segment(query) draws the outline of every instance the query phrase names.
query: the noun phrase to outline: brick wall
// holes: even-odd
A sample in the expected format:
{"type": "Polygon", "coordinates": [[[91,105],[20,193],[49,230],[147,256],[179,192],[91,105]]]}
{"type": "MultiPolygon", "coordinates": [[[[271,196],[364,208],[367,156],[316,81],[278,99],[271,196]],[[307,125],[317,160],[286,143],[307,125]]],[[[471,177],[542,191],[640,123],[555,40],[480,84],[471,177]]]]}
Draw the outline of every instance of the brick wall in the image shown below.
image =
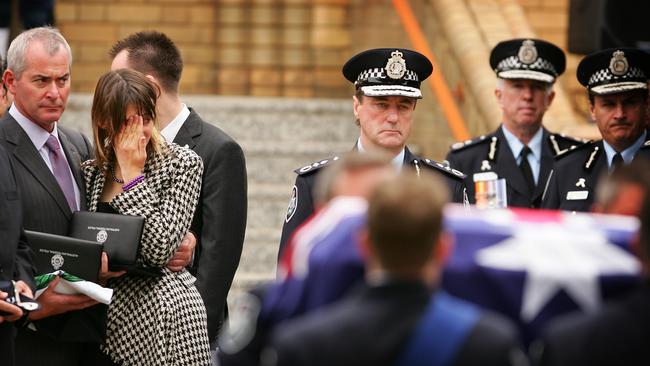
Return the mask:
{"type": "Polygon", "coordinates": [[[137,31],[152,29],[164,32],[176,42],[183,55],[185,64],[181,85],[182,93],[197,93],[231,95],[310,97],[341,97],[349,88],[340,73],[340,67],[350,54],[349,13],[349,0],[109,0],[58,0],[56,4],[57,25],[68,40],[73,50],[74,61],[73,76],[73,91],[92,92],[97,78],[111,65],[106,52],[115,41],[137,31]]]}
{"type": "Polygon", "coordinates": [[[577,65],[584,55],[580,55],[568,53],[568,40],[569,0],[518,0],[524,11],[530,24],[540,38],[550,41],[562,48],[567,52],[567,68],[564,74],[560,79],[569,94],[574,109],[577,114],[587,119],[588,101],[584,87],[579,84],[576,78],[576,73],[577,65]]]}

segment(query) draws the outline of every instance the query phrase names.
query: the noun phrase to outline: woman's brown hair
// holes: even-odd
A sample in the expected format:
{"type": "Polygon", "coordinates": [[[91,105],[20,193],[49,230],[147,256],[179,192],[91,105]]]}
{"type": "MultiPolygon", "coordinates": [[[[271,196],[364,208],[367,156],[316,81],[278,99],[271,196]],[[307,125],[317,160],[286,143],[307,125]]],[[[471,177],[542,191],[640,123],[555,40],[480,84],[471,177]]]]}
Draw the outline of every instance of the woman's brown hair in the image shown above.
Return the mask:
{"type": "Polygon", "coordinates": [[[158,124],[156,118],[156,101],[160,93],[159,87],[149,80],[140,72],[128,69],[121,69],[105,73],[99,79],[96,87],[91,110],[91,116],[95,150],[95,165],[106,172],[107,165],[114,164],[115,156],[113,149],[113,141],[127,120],[126,112],[128,106],[132,105],[145,120],[150,120],[155,124],[149,142],[146,148],[147,156],[156,153],[160,153],[162,141],[162,137],[158,131],[158,124]]]}

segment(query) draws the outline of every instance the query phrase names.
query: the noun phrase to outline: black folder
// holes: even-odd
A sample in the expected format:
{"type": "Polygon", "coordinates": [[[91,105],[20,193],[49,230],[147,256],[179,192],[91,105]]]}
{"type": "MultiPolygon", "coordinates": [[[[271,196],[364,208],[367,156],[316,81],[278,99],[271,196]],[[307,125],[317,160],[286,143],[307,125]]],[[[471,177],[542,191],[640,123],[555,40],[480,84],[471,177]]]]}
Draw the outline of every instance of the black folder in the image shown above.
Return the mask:
{"type": "Polygon", "coordinates": [[[105,252],[107,253],[109,262],[110,271],[131,270],[136,268],[136,259],[141,240],[144,224],[144,217],[107,213],[78,211],[73,213],[69,234],[72,237],[103,243],[105,252]]]}
{"type": "Polygon", "coordinates": [[[34,254],[34,261],[37,275],[49,273],[59,269],[88,281],[97,282],[101,263],[101,257],[103,245],[97,242],[40,232],[25,230],[26,236],[30,247],[34,254]]]}

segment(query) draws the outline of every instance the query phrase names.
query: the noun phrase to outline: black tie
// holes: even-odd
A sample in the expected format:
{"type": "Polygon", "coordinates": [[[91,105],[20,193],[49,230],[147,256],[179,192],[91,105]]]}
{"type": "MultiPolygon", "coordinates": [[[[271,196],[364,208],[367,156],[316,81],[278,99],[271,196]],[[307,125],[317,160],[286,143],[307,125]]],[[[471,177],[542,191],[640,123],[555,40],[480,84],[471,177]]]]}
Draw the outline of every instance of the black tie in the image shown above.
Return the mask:
{"type": "Polygon", "coordinates": [[[520,154],[521,160],[519,165],[520,169],[529,189],[530,194],[534,193],[535,185],[532,170],[529,164],[527,157],[531,152],[530,148],[528,146],[524,146],[520,154]]]}
{"type": "Polygon", "coordinates": [[[612,171],[619,168],[620,167],[624,164],[624,161],[620,153],[616,153],[613,158],[612,160],[611,169],[612,171]]]}

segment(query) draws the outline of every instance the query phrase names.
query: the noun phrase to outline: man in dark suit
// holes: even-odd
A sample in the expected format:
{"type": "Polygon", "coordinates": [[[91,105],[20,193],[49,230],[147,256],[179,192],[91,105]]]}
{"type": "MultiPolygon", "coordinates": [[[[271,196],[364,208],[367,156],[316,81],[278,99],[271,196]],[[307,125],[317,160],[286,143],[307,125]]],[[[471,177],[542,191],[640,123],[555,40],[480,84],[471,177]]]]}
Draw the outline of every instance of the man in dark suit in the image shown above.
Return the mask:
{"type": "MultiPolygon", "coordinates": [[[[16,183],[21,191],[22,201],[23,224],[26,229],[66,235],[73,210],[85,209],[84,185],[80,173],[80,163],[92,156],[90,143],[80,133],[58,127],[58,121],[65,108],[70,88],[70,72],[71,54],[69,46],[58,30],[51,28],[35,28],[20,35],[12,42],[8,52],[7,69],[3,75],[3,81],[14,96],[14,101],[8,112],[0,120],[0,142],[13,160],[16,183]]],[[[41,309],[30,314],[31,326],[20,329],[16,344],[17,360],[18,365],[74,365],[79,363],[80,356],[89,345],[96,347],[101,338],[102,329],[84,328],[88,323],[90,317],[101,316],[101,309],[95,307],[83,312],[72,311],[94,306],[97,302],[84,295],[61,295],[49,289],[38,298],[41,309]]]]}
{"type": "Polygon", "coordinates": [[[453,145],[446,158],[450,164],[468,175],[466,183],[470,203],[476,203],[475,185],[488,175],[483,173],[496,173],[496,178],[504,178],[506,182],[507,207],[539,207],[547,178],[552,166],[554,156],[571,147],[580,145],[582,142],[550,132],[543,127],[542,118],[554,99],[553,87],[555,80],[565,71],[565,55],[561,49],[546,41],[534,39],[514,39],[498,43],[493,49],[490,56],[490,64],[498,79],[495,95],[502,112],[502,124],[496,131],[467,142],[459,142],[453,145]]]}
{"type": "Polygon", "coordinates": [[[579,82],[588,89],[590,114],[601,134],[602,140],[592,141],[563,154],[556,159],[548,181],[543,201],[543,208],[577,211],[590,211],[598,181],[601,175],[612,171],[616,166],[629,163],[638,157],[650,158],[650,135],[647,130],[646,122],[648,103],[648,89],[647,84],[650,73],[650,55],[643,51],[630,48],[620,48],[600,51],[585,57],[578,66],[577,75],[579,82]]]}
{"type": "Polygon", "coordinates": [[[636,252],[642,266],[642,280],[637,289],[621,299],[613,301],[594,314],[570,314],[554,320],[547,328],[537,348],[540,352],[533,355],[536,364],[546,366],[590,365],[650,365],[650,348],[646,347],[650,335],[650,281],[648,269],[650,261],[650,165],[646,159],[636,159],[630,164],[617,169],[599,183],[597,202],[598,211],[608,213],[640,216],[641,221],[640,236],[636,252]]]}
{"type": "Polygon", "coordinates": [[[401,176],[389,178],[374,189],[369,198],[367,228],[361,236],[362,251],[366,256],[366,286],[350,296],[334,304],[281,324],[273,331],[269,348],[263,352],[263,360],[272,365],[411,365],[416,360],[420,364],[463,365],[510,365],[516,352],[522,357],[514,326],[499,316],[486,313],[471,305],[437,291],[432,293],[440,278],[440,273],[449,244],[442,233],[442,207],[448,200],[444,183],[427,173],[417,178],[413,172],[403,172],[401,176]]]}
{"type": "MultiPolygon", "coordinates": [[[[376,150],[392,155],[394,165],[398,170],[407,167],[420,171],[431,170],[445,177],[451,189],[454,202],[463,202],[464,196],[463,173],[444,164],[420,157],[410,152],[406,144],[411,131],[413,116],[417,100],[423,98],[419,86],[432,73],[432,64],[423,54],[406,49],[385,48],[367,50],[356,55],[346,62],[342,70],[344,77],[355,85],[356,92],[353,98],[353,109],[356,122],[360,130],[360,135],[354,147],[357,151],[376,150]]],[[[283,227],[279,251],[280,256],[294,231],[314,212],[315,206],[313,187],[321,168],[338,159],[337,156],[312,163],[296,170],[297,176],[292,192],[283,227]]]]}
{"type": "MultiPolygon", "coordinates": [[[[219,128],[202,120],[197,112],[183,104],[178,93],[183,64],[179,50],[165,34],[158,32],[138,32],[116,43],[111,49],[112,69],[131,68],[144,73],[160,87],[160,94],[156,106],[162,135],[169,141],[191,148],[202,158],[204,167],[201,193],[191,229],[198,236],[194,261],[189,270],[197,277],[197,287],[204,301],[208,316],[208,328],[211,344],[216,348],[216,339],[227,314],[226,300],[242,251],[247,215],[247,180],[244,154],[239,144],[219,128]]],[[[185,266],[185,262],[179,261],[176,265],[185,266]]]]}
{"type": "MultiPolygon", "coordinates": [[[[0,281],[15,281],[23,293],[32,298],[32,289],[34,288],[32,260],[22,227],[22,208],[19,195],[19,189],[15,179],[9,156],[0,144],[0,224],[0,244],[0,281]]],[[[22,309],[5,301],[10,294],[0,290],[0,353],[3,365],[14,366],[14,339],[17,332],[14,323],[25,315],[22,309]]]]}

